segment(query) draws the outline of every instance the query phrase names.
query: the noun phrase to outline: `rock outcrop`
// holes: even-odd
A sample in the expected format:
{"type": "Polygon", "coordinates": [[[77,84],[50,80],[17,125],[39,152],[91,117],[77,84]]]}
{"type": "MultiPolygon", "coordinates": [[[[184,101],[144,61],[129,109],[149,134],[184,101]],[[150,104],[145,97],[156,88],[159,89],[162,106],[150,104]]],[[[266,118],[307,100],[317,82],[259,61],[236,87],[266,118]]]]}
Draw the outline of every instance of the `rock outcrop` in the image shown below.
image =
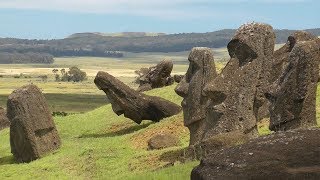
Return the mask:
{"type": "Polygon", "coordinates": [[[164,60],[160,62],[160,63],[153,67],[150,67],[147,72],[144,68],[139,71],[140,73],[137,81],[139,82],[139,88],[136,90],[140,92],[150,90],[156,88],[160,88],[166,86],[171,85],[175,82],[174,81],[170,74],[171,74],[173,68],[173,64],[171,60],[164,60]]]}
{"type": "Polygon", "coordinates": [[[158,134],[154,136],[148,141],[148,149],[151,150],[158,149],[162,149],[170,147],[177,146],[179,142],[179,139],[175,136],[171,134],[158,134]]]}
{"type": "Polygon", "coordinates": [[[198,48],[193,48],[188,58],[189,62],[189,67],[184,77],[178,85],[175,90],[178,95],[184,98],[181,104],[183,108],[184,118],[184,125],[187,126],[190,132],[190,146],[200,142],[201,138],[202,139],[205,128],[206,110],[208,103],[208,97],[203,96],[203,89],[208,81],[212,81],[217,75],[215,67],[213,53],[210,48],[200,47],[196,47],[198,48]]]}
{"type": "Polygon", "coordinates": [[[252,140],[245,144],[219,151],[212,154],[203,159],[198,167],[194,168],[191,174],[191,180],[198,180],[225,179],[253,179],[257,180],[268,179],[320,179],[320,166],[319,162],[320,152],[320,131],[319,127],[314,129],[296,130],[294,131],[280,132],[252,140]]]}
{"type": "Polygon", "coordinates": [[[6,114],[6,110],[4,108],[0,107],[0,130],[1,130],[10,126],[10,123],[8,119],[6,114]]]}
{"type": "Polygon", "coordinates": [[[181,111],[181,107],[169,101],[159,97],[151,96],[146,95],[138,92],[132,89],[108,73],[100,71],[96,76],[94,82],[100,90],[103,90],[106,94],[112,106],[113,111],[118,115],[124,114],[125,117],[129,118],[135,122],[140,124],[142,120],[149,120],[157,122],[166,117],[169,117],[179,113],[181,111]]]}
{"type": "Polygon", "coordinates": [[[228,47],[229,54],[231,58],[221,73],[212,81],[208,83],[204,89],[204,94],[210,98],[210,103],[207,109],[207,116],[206,132],[203,140],[209,139],[218,134],[236,131],[244,134],[250,137],[257,137],[257,112],[263,103],[264,94],[261,88],[267,79],[267,75],[261,72],[268,67],[266,64],[272,61],[272,57],[274,49],[275,35],[271,26],[269,25],[257,23],[252,23],[241,26],[236,33],[233,39],[229,42],[228,47]]]}
{"type": "Polygon", "coordinates": [[[298,42],[293,48],[289,55],[289,61],[287,66],[282,74],[274,84],[270,86],[266,96],[270,102],[270,130],[276,131],[293,129],[303,127],[316,126],[316,98],[317,86],[319,71],[320,51],[320,47],[316,40],[311,41],[306,41],[298,42]]]}
{"type": "Polygon", "coordinates": [[[181,81],[184,77],[184,75],[177,75],[177,74],[173,76],[173,78],[176,83],[180,83],[181,81]]]}
{"type": "Polygon", "coordinates": [[[34,85],[28,85],[20,88],[16,90],[8,97],[7,106],[7,115],[11,123],[10,128],[10,139],[11,151],[18,162],[29,162],[36,159],[40,158],[46,154],[55,150],[59,148],[61,142],[54,122],[45,99],[39,88],[34,85]]]}

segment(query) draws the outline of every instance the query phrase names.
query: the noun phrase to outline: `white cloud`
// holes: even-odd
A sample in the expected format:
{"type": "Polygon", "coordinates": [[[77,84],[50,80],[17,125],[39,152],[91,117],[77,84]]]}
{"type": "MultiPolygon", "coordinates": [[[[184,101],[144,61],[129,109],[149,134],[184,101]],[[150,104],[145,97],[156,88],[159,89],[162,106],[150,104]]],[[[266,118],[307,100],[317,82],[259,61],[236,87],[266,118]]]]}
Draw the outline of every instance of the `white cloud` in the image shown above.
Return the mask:
{"type": "Polygon", "coordinates": [[[206,11],[196,10],[192,12],[186,12],[185,8],[191,8],[191,10],[193,6],[201,5],[202,6],[210,5],[214,6],[215,3],[223,4],[242,3],[291,3],[300,3],[313,0],[254,0],[256,1],[248,0],[0,0],[0,8],[30,9],[47,10],[70,12],[95,13],[108,14],[119,14],[134,15],[149,16],[162,17],[183,16],[184,18],[196,16],[200,17],[211,16],[214,14],[212,12],[206,11]]]}

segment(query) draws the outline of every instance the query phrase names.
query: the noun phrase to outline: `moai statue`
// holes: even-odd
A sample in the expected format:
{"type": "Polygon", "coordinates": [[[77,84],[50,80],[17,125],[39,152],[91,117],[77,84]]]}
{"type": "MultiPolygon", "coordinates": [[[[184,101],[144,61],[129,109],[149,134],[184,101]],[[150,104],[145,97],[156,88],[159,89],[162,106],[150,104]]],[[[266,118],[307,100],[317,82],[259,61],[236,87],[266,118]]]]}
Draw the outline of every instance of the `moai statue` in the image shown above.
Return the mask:
{"type": "Polygon", "coordinates": [[[190,132],[190,145],[197,144],[202,139],[205,127],[206,111],[207,106],[208,102],[208,98],[202,95],[203,89],[207,82],[212,81],[217,75],[215,67],[213,53],[211,49],[203,47],[197,47],[193,48],[188,58],[189,62],[189,67],[185,75],[182,80],[178,85],[175,90],[178,95],[184,98],[181,104],[182,104],[184,116],[184,125],[187,126],[190,132]]]}
{"type": "Polygon", "coordinates": [[[149,96],[138,92],[132,89],[119,80],[114,77],[106,72],[101,71],[95,76],[94,82],[99,89],[105,92],[109,100],[112,105],[112,109],[118,116],[124,114],[125,117],[129,118],[138,124],[139,124],[144,120],[150,120],[158,123],[161,119],[175,115],[181,112],[181,107],[174,103],[159,97],[153,96],[149,96]]]}
{"type": "Polygon", "coordinates": [[[270,86],[266,96],[270,102],[270,130],[276,131],[307,127],[316,126],[316,98],[317,84],[319,72],[320,51],[319,40],[314,40],[312,41],[302,41],[297,43],[290,52],[288,64],[280,77],[275,83],[270,86]]]}
{"type": "Polygon", "coordinates": [[[204,94],[210,98],[210,104],[207,109],[207,122],[205,135],[203,141],[218,134],[234,132],[244,134],[248,137],[253,137],[257,136],[257,121],[256,112],[263,103],[259,102],[264,92],[260,89],[268,75],[262,72],[264,70],[268,67],[267,63],[272,61],[272,57],[274,49],[275,39],[275,35],[271,26],[269,25],[257,23],[250,23],[242,26],[238,29],[235,35],[228,45],[229,54],[231,58],[224,69],[222,71],[214,80],[208,83],[204,89],[204,94]]]}
{"type": "Polygon", "coordinates": [[[46,154],[51,152],[59,148],[61,143],[57,130],[49,109],[45,98],[40,90],[37,86],[33,85],[28,85],[20,88],[16,90],[8,97],[7,106],[7,115],[10,121],[10,139],[11,151],[18,162],[29,162],[36,159],[40,158],[46,154]]]}

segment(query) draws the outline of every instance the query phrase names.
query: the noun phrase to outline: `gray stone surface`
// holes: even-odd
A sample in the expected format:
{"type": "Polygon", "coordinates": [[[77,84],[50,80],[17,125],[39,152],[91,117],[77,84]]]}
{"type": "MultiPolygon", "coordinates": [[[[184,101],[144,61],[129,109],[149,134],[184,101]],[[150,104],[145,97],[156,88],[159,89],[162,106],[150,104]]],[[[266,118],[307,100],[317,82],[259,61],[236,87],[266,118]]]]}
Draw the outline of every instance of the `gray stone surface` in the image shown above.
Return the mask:
{"type": "Polygon", "coordinates": [[[188,58],[189,62],[189,67],[184,77],[178,85],[175,90],[178,95],[184,98],[181,104],[182,104],[184,116],[184,125],[188,127],[190,132],[190,145],[194,144],[199,143],[203,136],[204,130],[205,128],[206,110],[208,103],[208,97],[202,96],[203,89],[207,82],[212,81],[217,75],[214,62],[213,53],[211,49],[202,47],[196,47],[198,48],[193,48],[188,58]]]}
{"type": "Polygon", "coordinates": [[[45,98],[38,87],[34,85],[28,85],[20,88],[16,90],[8,97],[7,106],[7,115],[11,123],[10,128],[10,139],[11,151],[18,162],[29,162],[36,159],[40,158],[46,154],[58,149],[61,143],[57,130],[49,109],[45,98]]]}
{"type": "Polygon", "coordinates": [[[297,43],[293,48],[289,55],[289,61],[285,69],[278,80],[270,86],[266,96],[270,102],[270,129],[274,131],[294,129],[303,127],[316,126],[316,101],[317,85],[319,72],[320,50],[319,43],[315,40],[311,41],[302,41],[297,43]]]}
{"type": "Polygon", "coordinates": [[[149,96],[138,92],[132,89],[111,75],[106,72],[99,71],[96,76],[94,82],[97,86],[97,87],[105,92],[112,106],[113,111],[118,115],[124,114],[125,117],[129,118],[135,122],[140,124],[142,120],[149,120],[157,122],[166,117],[172,116],[181,112],[181,107],[172,102],[159,97],[153,96],[149,96]]]}

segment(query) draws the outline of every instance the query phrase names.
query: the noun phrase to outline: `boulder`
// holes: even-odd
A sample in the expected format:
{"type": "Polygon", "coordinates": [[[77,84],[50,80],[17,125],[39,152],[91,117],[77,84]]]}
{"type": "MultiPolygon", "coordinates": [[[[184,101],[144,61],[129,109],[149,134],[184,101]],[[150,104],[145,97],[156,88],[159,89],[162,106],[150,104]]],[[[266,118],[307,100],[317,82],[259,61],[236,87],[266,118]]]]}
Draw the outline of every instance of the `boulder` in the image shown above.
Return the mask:
{"type": "Polygon", "coordinates": [[[129,118],[135,122],[140,124],[142,120],[149,120],[157,122],[166,117],[169,117],[177,114],[181,111],[181,107],[169,101],[159,97],[153,96],[149,96],[138,92],[132,89],[111,75],[106,72],[99,71],[95,78],[94,82],[100,90],[103,90],[106,94],[109,100],[112,105],[113,110],[118,116],[124,114],[125,117],[129,118]]]}
{"type": "Polygon", "coordinates": [[[209,101],[208,97],[202,95],[203,93],[203,89],[208,81],[212,81],[217,75],[215,67],[213,53],[210,48],[200,47],[193,48],[188,58],[189,62],[189,67],[186,74],[174,90],[180,96],[184,98],[181,104],[183,108],[184,118],[184,125],[187,126],[190,132],[190,145],[195,145],[193,144],[199,143],[202,138],[205,129],[206,109],[209,101]]]}
{"type": "Polygon", "coordinates": [[[1,130],[10,126],[10,122],[7,117],[6,110],[4,108],[0,107],[0,130],[1,130]]]}
{"type": "Polygon", "coordinates": [[[10,139],[11,151],[18,162],[28,162],[42,157],[46,154],[58,149],[61,143],[56,127],[47,104],[45,98],[38,87],[34,85],[26,85],[16,90],[8,97],[7,106],[7,115],[10,121],[10,139]]]}
{"type": "Polygon", "coordinates": [[[157,149],[162,149],[170,147],[177,146],[179,142],[179,139],[175,136],[171,134],[157,134],[151,138],[148,142],[148,149],[152,150],[157,149]]]}
{"type": "Polygon", "coordinates": [[[184,75],[174,75],[173,78],[176,83],[180,83],[181,81],[184,77],[184,75]]]}
{"type": "Polygon", "coordinates": [[[271,62],[274,49],[275,35],[271,26],[266,24],[254,23],[242,25],[238,30],[235,35],[228,45],[228,51],[231,58],[221,73],[204,87],[204,95],[208,97],[210,100],[207,110],[206,121],[206,130],[203,140],[211,138],[216,135],[236,131],[240,132],[249,137],[254,137],[258,136],[257,125],[258,118],[257,113],[264,100],[260,98],[264,95],[263,90],[259,88],[266,84],[267,75],[261,72],[267,69],[269,61],[271,62]]]}
{"type": "Polygon", "coordinates": [[[140,92],[144,91],[149,90],[149,88],[145,88],[146,86],[151,87],[151,89],[164,87],[165,86],[172,85],[173,83],[173,79],[170,74],[173,68],[173,64],[171,60],[163,60],[155,66],[149,68],[147,72],[146,69],[141,69],[138,74],[139,76],[137,81],[139,82],[139,88],[136,90],[140,92]]]}
{"type": "Polygon", "coordinates": [[[316,102],[317,84],[319,71],[320,51],[320,47],[316,40],[311,41],[303,41],[296,43],[289,55],[289,61],[287,66],[279,78],[270,86],[266,96],[270,102],[270,130],[276,131],[293,129],[303,127],[316,126],[316,102]]]}
{"type": "Polygon", "coordinates": [[[208,156],[201,161],[200,165],[193,169],[191,175],[192,180],[230,179],[253,179],[257,180],[268,179],[320,179],[320,165],[319,161],[320,153],[320,131],[319,127],[314,129],[301,129],[292,131],[278,132],[267,136],[263,136],[252,140],[242,145],[218,151],[208,156]]]}

